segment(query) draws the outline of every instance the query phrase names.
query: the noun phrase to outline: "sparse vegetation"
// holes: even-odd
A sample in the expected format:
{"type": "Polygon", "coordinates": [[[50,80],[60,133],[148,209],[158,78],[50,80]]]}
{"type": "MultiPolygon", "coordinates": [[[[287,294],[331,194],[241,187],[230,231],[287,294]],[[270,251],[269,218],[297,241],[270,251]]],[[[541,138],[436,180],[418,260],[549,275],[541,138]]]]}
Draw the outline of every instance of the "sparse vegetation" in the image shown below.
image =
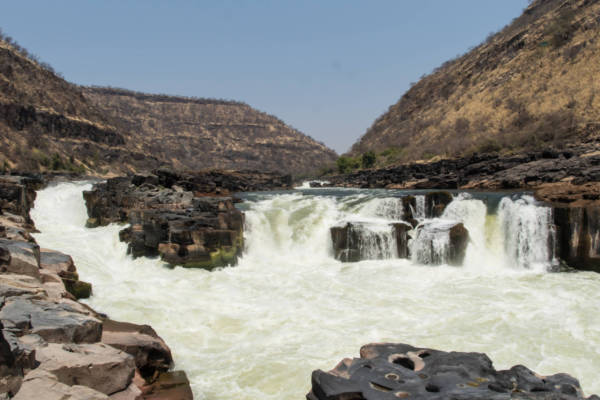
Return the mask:
{"type": "Polygon", "coordinates": [[[524,152],[548,145],[560,146],[578,140],[595,140],[600,138],[600,130],[591,128],[600,120],[600,97],[596,95],[600,87],[600,41],[596,39],[600,28],[600,3],[587,1],[535,0],[524,10],[523,14],[469,52],[446,62],[411,87],[402,98],[377,119],[362,138],[353,147],[349,156],[356,157],[370,150],[378,153],[377,166],[430,159],[434,156],[451,157],[484,152],[524,152]]]}
{"type": "Polygon", "coordinates": [[[359,168],[361,164],[360,160],[356,158],[352,157],[345,156],[341,156],[336,160],[336,165],[339,173],[348,173],[359,168]]]}
{"type": "Polygon", "coordinates": [[[368,152],[363,153],[361,158],[361,162],[362,168],[371,168],[375,165],[376,161],[376,156],[375,152],[371,151],[366,151],[368,152]]]}

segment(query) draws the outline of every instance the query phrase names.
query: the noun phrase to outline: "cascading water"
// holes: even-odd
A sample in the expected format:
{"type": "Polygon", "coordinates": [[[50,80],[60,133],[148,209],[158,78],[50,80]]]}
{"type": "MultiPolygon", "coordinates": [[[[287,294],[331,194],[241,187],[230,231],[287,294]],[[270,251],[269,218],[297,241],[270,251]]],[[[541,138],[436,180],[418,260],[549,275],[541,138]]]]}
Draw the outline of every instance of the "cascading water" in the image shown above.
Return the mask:
{"type": "MultiPolygon", "coordinates": [[[[392,341],[449,350],[486,352],[500,369],[522,363],[543,374],[566,372],[578,377],[586,393],[600,392],[600,324],[596,317],[600,312],[600,275],[592,273],[553,274],[525,267],[546,258],[528,253],[538,241],[530,234],[528,246],[508,247],[506,229],[522,229],[531,232],[525,221],[506,226],[509,207],[523,207],[512,214],[524,218],[526,208],[536,205],[514,199],[498,209],[498,215],[487,213],[484,201],[459,195],[447,208],[441,219],[462,222],[471,235],[463,268],[441,265],[434,268],[409,260],[396,258],[342,263],[333,258],[330,228],[344,220],[376,221],[383,226],[394,219],[374,215],[363,205],[379,196],[399,196],[403,193],[336,189],[299,191],[283,194],[254,194],[246,196],[246,249],[238,266],[211,271],[167,267],[157,259],[132,259],[126,255],[126,246],[118,240],[119,225],[88,229],[84,227],[86,216],[81,191],[91,185],[64,183],[39,191],[32,217],[41,233],[35,236],[41,246],[72,254],[82,279],[94,283],[94,294],[87,303],[115,319],[151,324],[172,348],[177,368],[187,371],[196,399],[287,400],[303,398],[309,388],[312,369],[329,369],[342,358],[356,353],[364,343],[392,341]],[[511,262],[523,259],[522,268],[511,262]]],[[[544,222],[545,209],[535,209],[544,222]]]]}
{"type": "Polygon", "coordinates": [[[511,263],[519,267],[538,269],[544,269],[549,261],[553,261],[554,230],[552,226],[552,216],[550,208],[536,206],[533,198],[528,195],[515,200],[508,197],[502,199],[498,213],[500,223],[503,234],[505,253],[511,263]]]}

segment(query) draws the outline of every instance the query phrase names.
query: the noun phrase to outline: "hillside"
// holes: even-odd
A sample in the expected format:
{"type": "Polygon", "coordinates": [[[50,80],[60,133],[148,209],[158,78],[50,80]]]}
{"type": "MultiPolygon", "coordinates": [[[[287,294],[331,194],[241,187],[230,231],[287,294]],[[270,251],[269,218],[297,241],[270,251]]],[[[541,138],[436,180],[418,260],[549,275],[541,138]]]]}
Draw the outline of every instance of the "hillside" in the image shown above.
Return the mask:
{"type": "Polygon", "coordinates": [[[591,0],[535,0],[526,8],[521,16],[468,53],[446,63],[411,87],[401,98],[376,120],[361,139],[353,145],[350,153],[355,156],[370,150],[380,153],[379,164],[389,164],[426,159],[436,156],[446,157],[467,156],[474,153],[488,152],[515,153],[545,146],[562,146],[567,143],[595,141],[600,134],[600,2],[591,0]]]}
{"type": "Polygon", "coordinates": [[[232,169],[250,169],[298,174],[312,170],[335,159],[336,155],[333,151],[280,121],[243,103],[208,99],[193,99],[160,95],[149,95],[108,88],[86,88],[65,81],[48,66],[39,62],[10,39],[2,36],[0,43],[0,172],[6,170],[35,171],[60,170],[105,174],[129,172],[165,167],[195,170],[209,168],[232,169]]]}
{"type": "Polygon", "coordinates": [[[285,172],[292,173],[307,172],[336,158],[336,154],[325,146],[287,125],[275,117],[256,110],[244,103],[209,99],[199,99],[147,94],[112,88],[83,88],[84,96],[106,115],[116,121],[121,130],[128,132],[129,145],[141,151],[149,152],[179,169],[203,169],[208,168],[247,169],[285,172]]]}

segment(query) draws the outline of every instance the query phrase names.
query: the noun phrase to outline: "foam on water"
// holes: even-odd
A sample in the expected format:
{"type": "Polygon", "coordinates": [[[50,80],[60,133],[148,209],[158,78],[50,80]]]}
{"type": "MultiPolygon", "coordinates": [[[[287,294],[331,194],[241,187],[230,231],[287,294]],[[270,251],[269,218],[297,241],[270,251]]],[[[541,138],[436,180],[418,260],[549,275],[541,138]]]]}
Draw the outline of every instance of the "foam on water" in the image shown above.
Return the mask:
{"type": "MultiPolygon", "coordinates": [[[[178,368],[187,371],[196,399],[280,399],[301,399],[309,389],[312,369],[330,369],[344,357],[356,356],[361,345],[371,342],[391,341],[450,350],[487,352],[499,369],[522,363],[542,374],[567,372],[579,378],[586,393],[600,392],[600,318],[600,275],[592,273],[552,274],[539,270],[509,267],[493,255],[507,248],[513,259],[513,245],[489,246],[505,237],[503,229],[508,214],[492,218],[481,212],[483,204],[467,197],[451,204],[443,217],[462,221],[471,233],[467,268],[419,266],[408,260],[387,259],[345,264],[333,260],[329,228],[349,216],[371,198],[366,194],[352,194],[341,198],[295,194],[273,195],[251,202],[246,213],[246,250],[238,266],[214,271],[170,269],[158,260],[126,257],[126,246],[118,240],[119,225],[90,229],[84,228],[86,216],[81,190],[91,188],[88,184],[64,183],[39,191],[32,217],[41,233],[35,236],[41,246],[72,254],[82,279],[94,283],[94,294],[87,303],[115,319],[151,324],[172,348],[178,368]],[[485,256],[474,255],[478,247],[485,256]]],[[[523,245],[515,254],[522,257],[523,245]]]]}

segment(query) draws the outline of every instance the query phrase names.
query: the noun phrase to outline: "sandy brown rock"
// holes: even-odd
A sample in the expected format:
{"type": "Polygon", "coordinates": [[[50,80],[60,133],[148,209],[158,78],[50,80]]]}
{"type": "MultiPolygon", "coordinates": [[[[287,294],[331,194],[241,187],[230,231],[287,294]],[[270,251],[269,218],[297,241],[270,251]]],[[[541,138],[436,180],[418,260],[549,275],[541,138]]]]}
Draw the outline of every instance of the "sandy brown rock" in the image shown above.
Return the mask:
{"type": "Polygon", "coordinates": [[[108,395],[125,390],[130,384],[134,374],[135,368],[133,357],[124,352],[107,345],[99,343],[89,344],[57,344],[51,343],[46,347],[42,347],[36,351],[36,360],[41,364],[37,368],[54,374],[60,382],[69,385],[79,384],[93,389],[108,395]]]}
{"type": "Polygon", "coordinates": [[[123,322],[119,322],[108,319],[103,322],[103,330],[101,342],[119,349],[133,356],[134,357],[136,366],[144,378],[149,379],[159,372],[167,372],[172,365],[173,361],[170,349],[149,325],[139,325],[123,322]]]}
{"type": "Polygon", "coordinates": [[[25,377],[22,385],[19,391],[13,399],[16,400],[30,400],[34,399],[55,400],[107,400],[109,397],[102,393],[85,386],[77,385],[68,385],[58,381],[56,376],[44,370],[37,369],[28,373],[25,377]]]}
{"type": "Polygon", "coordinates": [[[57,302],[39,299],[30,299],[23,297],[10,297],[0,311],[0,320],[4,321],[5,326],[19,331],[23,334],[31,333],[39,335],[47,341],[53,343],[91,343],[99,341],[101,337],[102,325],[100,320],[82,311],[84,307],[79,308],[68,301],[57,302]]]}

